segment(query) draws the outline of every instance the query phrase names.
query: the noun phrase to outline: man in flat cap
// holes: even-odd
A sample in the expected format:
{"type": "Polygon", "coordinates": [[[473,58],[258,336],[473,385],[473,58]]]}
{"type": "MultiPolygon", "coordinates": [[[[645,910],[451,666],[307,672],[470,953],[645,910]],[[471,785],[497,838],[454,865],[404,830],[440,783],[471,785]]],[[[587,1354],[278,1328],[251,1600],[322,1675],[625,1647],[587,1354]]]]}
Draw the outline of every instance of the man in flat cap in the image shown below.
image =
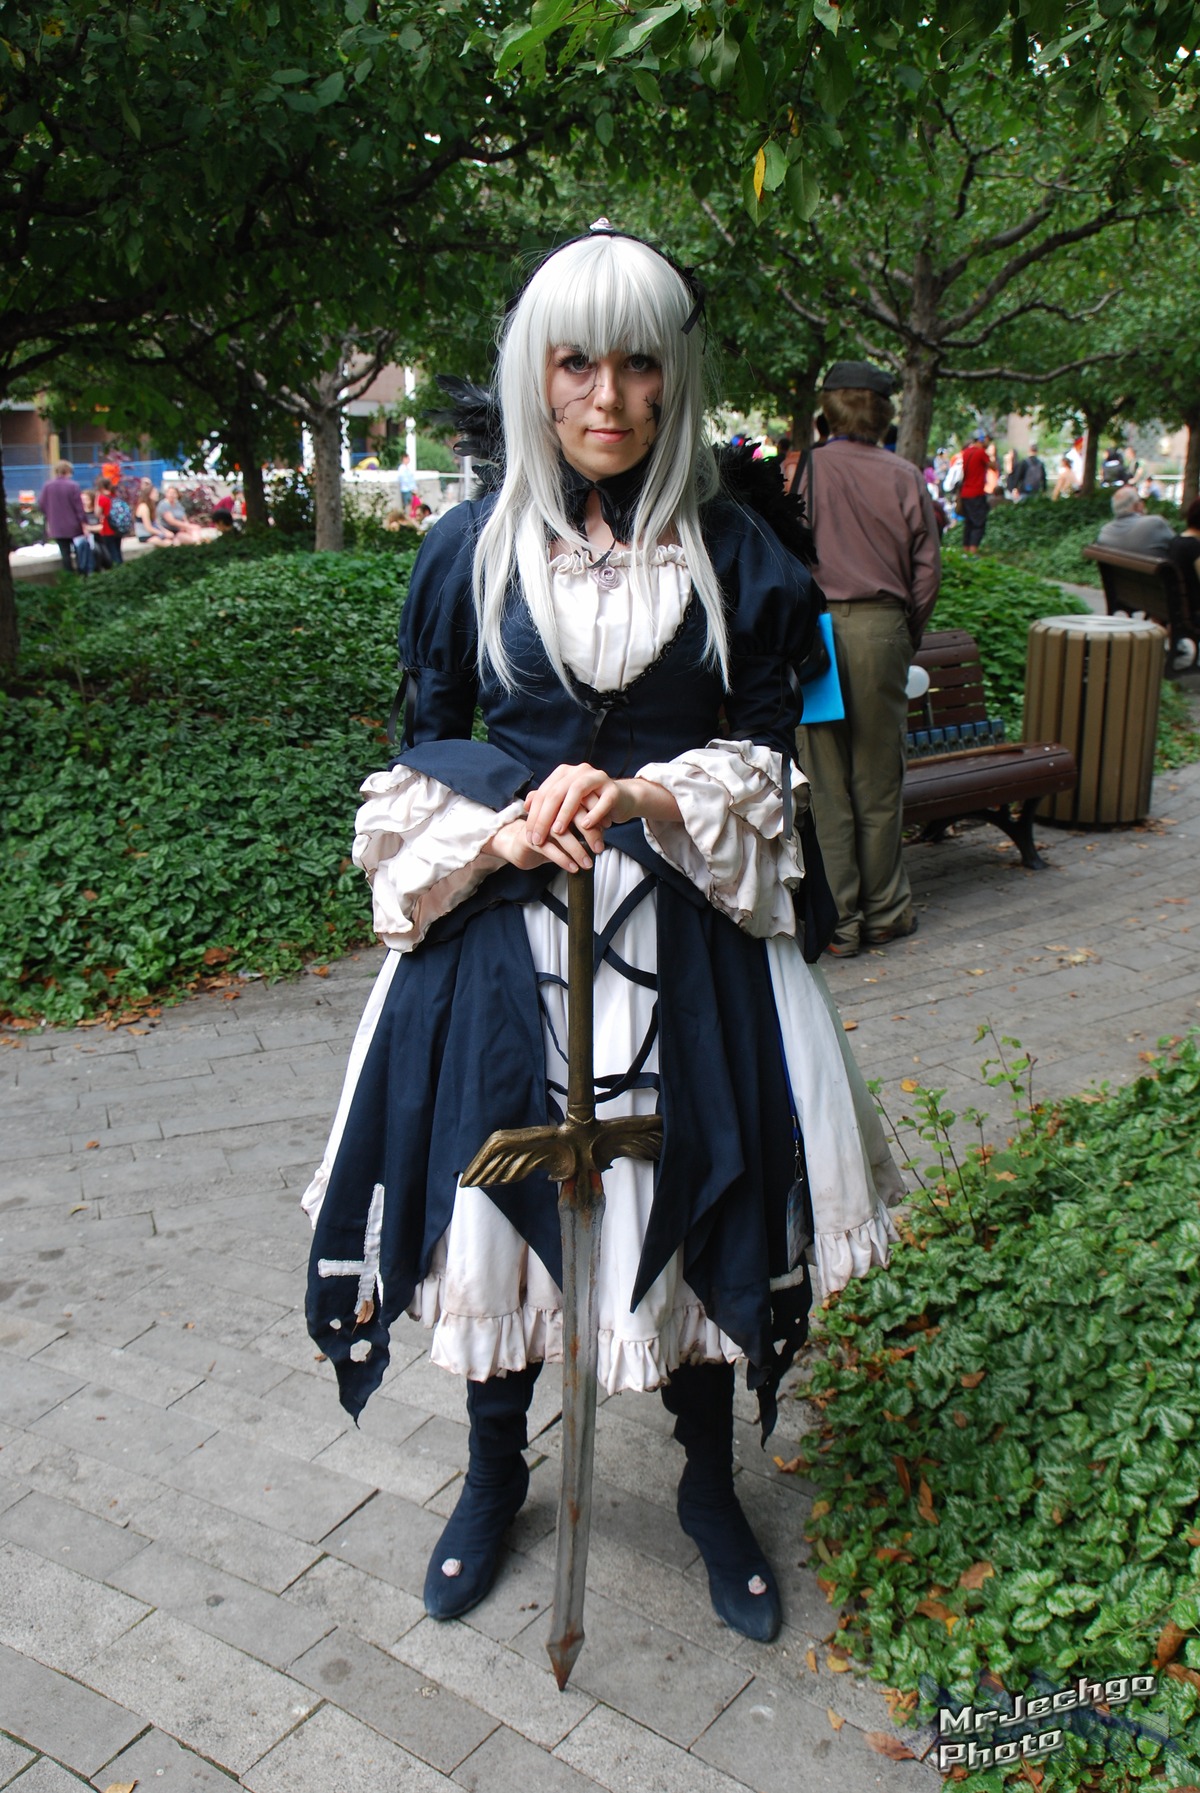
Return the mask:
{"type": "Polygon", "coordinates": [[[885,370],[864,362],[838,362],[827,373],[819,401],[831,428],[829,440],[798,470],[797,483],[805,498],[815,536],[819,581],[827,596],[846,719],[800,727],[800,762],[811,783],[815,821],[826,870],[840,916],[830,952],[842,957],[913,933],[917,924],[900,846],[909,664],[937,598],[940,579],[939,537],[928,487],[919,469],[878,445],[892,419],[893,379],[885,370]]]}

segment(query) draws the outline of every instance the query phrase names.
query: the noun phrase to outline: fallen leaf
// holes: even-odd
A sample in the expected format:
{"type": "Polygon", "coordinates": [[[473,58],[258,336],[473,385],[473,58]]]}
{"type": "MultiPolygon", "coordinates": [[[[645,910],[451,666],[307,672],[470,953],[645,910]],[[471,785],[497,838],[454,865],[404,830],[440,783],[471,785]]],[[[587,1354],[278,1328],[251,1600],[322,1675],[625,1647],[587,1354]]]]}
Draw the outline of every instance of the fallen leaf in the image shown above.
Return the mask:
{"type": "Polygon", "coordinates": [[[966,1413],[961,1410],[952,1410],[951,1417],[952,1421],[959,1429],[965,1429],[969,1424],[969,1419],[966,1413]]]}
{"type": "Polygon", "coordinates": [[[847,1032],[858,1030],[858,1023],[854,1020],[847,1020],[843,1022],[843,1030],[847,1032]]]}
{"type": "Polygon", "coordinates": [[[86,1142],[84,1150],[98,1149],[99,1145],[99,1141],[94,1139],[86,1142]]]}
{"type": "Polygon", "coordinates": [[[1016,1173],[1008,1171],[993,1172],[993,1180],[1009,1182],[1014,1182],[1017,1180],[1016,1173]]]}
{"type": "Polygon", "coordinates": [[[1154,1655],[1154,1667],[1161,1669],[1175,1658],[1186,1639],[1187,1633],[1172,1621],[1168,1621],[1159,1636],[1154,1655]]]}
{"type": "Polygon", "coordinates": [[[841,1730],[845,1723],[845,1719],[839,1715],[831,1708],[827,1708],[827,1715],[830,1723],[835,1732],[841,1730]]]}
{"type": "Polygon", "coordinates": [[[825,1578],[817,1576],[817,1583],[828,1602],[832,1604],[835,1600],[837,1592],[836,1584],[825,1578]]]}
{"type": "Polygon", "coordinates": [[[811,1516],[815,1519],[823,1516],[831,1511],[832,1504],[830,1501],[822,1499],[815,1502],[811,1510],[811,1516]]]}
{"type": "Polygon", "coordinates": [[[901,1457],[894,1455],[893,1460],[902,1489],[906,1496],[911,1495],[912,1488],[911,1475],[907,1465],[901,1457]]]}
{"type": "Polygon", "coordinates": [[[806,1666],[810,1672],[814,1674],[818,1673],[818,1666],[815,1652],[811,1647],[806,1650],[805,1657],[806,1666]]]}
{"type": "Polygon", "coordinates": [[[240,996],[240,992],[235,990],[224,990],[222,994],[223,999],[230,1002],[239,1000],[240,996]]]}
{"type": "Polygon", "coordinates": [[[850,1672],[851,1666],[850,1661],[843,1656],[829,1653],[826,1658],[826,1671],[837,1674],[850,1672]]]}
{"type": "Polygon", "coordinates": [[[1165,1665],[1165,1673],[1170,1677],[1200,1690],[1200,1673],[1175,1662],[1171,1662],[1165,1665]]]}
{"type": "Polygon", "coordinates": [[[920,1088],[918,1080],[911,1078],[906,1078],[901,1080],[900,1089],[906,1093],[914,1093],[920,1088]]]}
{"type": "Polygon", "coordinates": [[[918,1513],[927,1523],[936,1526],[938,1522],[933,1506],[933,1498],[929,1485],[922,1477],[919,1482],[918,1497],[918,1513]]]}
{"type": "Polygon", "coordinates": [[[330,976],[330,969],[327,963],[324,965],[314,966],[310,967],[311,974],[323,978],[330,976]]]}
{"type": "Polygon", "coordinates": [[[795,1474],[802,1468],[802,1459],[798,1456],[786,1463],[778,1456],[773,1459],[776,1466],[782,1474],[795,1474]]]}
{"type": "Polygon", "coordinates": [[[84,899],[90,902],[97,900],[98,893],[94,890],[90,889],[85,889],[82,893],[84,899]]]}
{"type": "Polygon", "coordinates": [[[319,1352],[314,1354],[314,1361],[319,1362],[323,1362],[328,1360],[326,1354],[319,1352]]]}
{"type": "Polygon", "coordinates": [[[914,1560],[911,1554],[897,1547],[882,1546],[876,1548],[873,1553],[876,1559],[887,1562],[895,1562],[910,1563],[914,1560]]]}
{"type": "Polygon", "coordinates": [[[215,946],[206,950],[203,956],[203,963],[207,966],[215,966],[227,963],[232,958],[234,949],[230,947],[215,946]]]}
{"type": "Polygon", "coordinates": [[[939,1622],[947,1623],[957,1618],[942,1602],[927,1597],[916,1603],[914,1611],[939,1622]]]}
{"type": "Polygon", "coordinates": [[[133,1793],[138,1783],[133,1781],[118,1783],[111,1783],[104,1791],[104,1793],[133,1793]]]}
{"type": "Polygon", "coordinates": [[[1186,1540],[1192,1547],[1200,1546],[1200,1530],[1192,1529],[1185,1534],[1186,1540]]]}
{"type": "Polygon", "coordinates": [[[986,1371],[980,1371],[963,1374],[960,1378],[961,1383],[964,1388],[972,1389],[979,1386],[985,1378],[986,1371]]]}
{"type": "Polygon", "coordinates": [[[897,1738],[887,1733],[873,1731],[865,1733],[865,1739],[871,1749],[882,1756],[895,1761],[910,1759],[917,1759],[914,1752],[897,1738]]]}
{"type": "Polygon", "coordinates": [[[1040,1787],[1044,1779],[1044,1771],[1026,1762],[1022,1764],[1022,1772],[1027,1781],[1036,1788],[1040,1787]]]}
{"type": "Polygon", "coordinates": [[[964,1589],[975,1590],[982,1588],[984,1581],[988,1578],[994,1576],[994,1567],[988,1562],[982,1561],[974,1564],[960,1575],[958,1585],[964,1589]]]}
{"type": "Polygon", "coordinates": [[[69,1214],[72,1215],[82,1212],[87,1212],[89,1208],[90,1204],[86,1203],[81,1203],[70,1208],[69,1214]]]}
{"type": "Polygon", "coordinates": [[[981,968],[973,968],[968,971],[968,975],[975,977],[986,975],[985,969],[981,968]]]}

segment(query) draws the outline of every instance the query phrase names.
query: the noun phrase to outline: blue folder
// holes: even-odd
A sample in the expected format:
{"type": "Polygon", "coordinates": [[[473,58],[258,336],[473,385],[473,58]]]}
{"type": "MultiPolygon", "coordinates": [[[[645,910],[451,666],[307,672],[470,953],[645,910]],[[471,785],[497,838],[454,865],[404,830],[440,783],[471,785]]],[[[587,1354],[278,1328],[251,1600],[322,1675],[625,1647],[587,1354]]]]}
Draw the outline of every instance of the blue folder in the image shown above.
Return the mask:
{"type": "Polygon", "coordinates": [[[827,612],[818,616],[818,623],[828,651],[830,663],[828,671],[817,678],[803,685],[803,709],[802,720],[804,725],[843,720],[845,716],[845,708],[838,671],[831,619],[827,612]]]}

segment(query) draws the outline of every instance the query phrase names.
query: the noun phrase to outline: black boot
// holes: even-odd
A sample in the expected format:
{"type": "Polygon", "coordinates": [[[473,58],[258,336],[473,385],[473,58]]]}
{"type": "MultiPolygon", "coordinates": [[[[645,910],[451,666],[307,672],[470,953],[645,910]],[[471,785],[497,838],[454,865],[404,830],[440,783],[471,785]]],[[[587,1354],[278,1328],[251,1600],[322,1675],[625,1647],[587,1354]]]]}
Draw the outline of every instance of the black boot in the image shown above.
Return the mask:
{"type": "Polygon", "coordinates": [[[431,1557],[424,1585],[425,1610],[434,1619],[451,1619],[470,1611],[486,1596],[496,1576],[504,1532],[525,1501],[530,1475],[522,1453],[527,1443],[526,1417],[541,1364],[535,1361],[525,1369],[467,1385],[467,1404],[470,1423],[469,1466],[461,1495],[431,1557]]]}
{"type": "Polygon", "coordinates": [[[688,1455],[678,1491],[677,1510],[681,1526],[698,1548],[707,1567],[713,1609],[730,1628],[756,1641],[770,1642],[778,1635],[782,1620],[780,1599],[773,1573],[734,1493],[732,1452],[734,1368],[730,1364],[707,1363],[682,1365],[660,1389],[665,1408],[677,1418],[673,1433],[688,1455]]]}

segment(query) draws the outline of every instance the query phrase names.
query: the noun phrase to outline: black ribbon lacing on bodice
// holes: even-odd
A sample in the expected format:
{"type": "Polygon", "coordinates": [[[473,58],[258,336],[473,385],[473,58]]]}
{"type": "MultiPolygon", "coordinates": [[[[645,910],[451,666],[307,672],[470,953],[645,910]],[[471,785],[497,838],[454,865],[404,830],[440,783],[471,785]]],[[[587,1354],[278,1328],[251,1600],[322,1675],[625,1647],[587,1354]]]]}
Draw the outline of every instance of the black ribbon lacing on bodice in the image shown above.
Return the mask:
{"type": "MultiPolygon", "coordinates": [[[[655,879],[649,874],[640,880],[622,900],[601,930],[593,934],[593,977],[603,961],[632,983],[657,992],[658,982],[656,974],[631,965],[618,954],[612,944],[616,934],[655,886],[655,879]]],[[[645,1065],[659,1033],[658,1001],[656,995],[646,1033],[626,1072],[604,1074],[595,1078],[595,1098],[597,1102],[610,1100],[633,1089],[660,1090],[658,1073],[644,1071],[645,1065]]],[[[541,893],[540,902],[565,926],[568,919],[566,905],[547,890],[541,893]]],[[[559,1056],[566,1063],[567,1055],[558,1037],[544,999],[539,994],[539,1002],[546,1025],[559,1056]]],[[[554,984],[566,990],[568,981],[556,973],[537,973],[539,985],[554,984]]],[[[547,1087],[550,1092],[566,1097],[566,1086],[548,1078],[547,1087]]]]}

